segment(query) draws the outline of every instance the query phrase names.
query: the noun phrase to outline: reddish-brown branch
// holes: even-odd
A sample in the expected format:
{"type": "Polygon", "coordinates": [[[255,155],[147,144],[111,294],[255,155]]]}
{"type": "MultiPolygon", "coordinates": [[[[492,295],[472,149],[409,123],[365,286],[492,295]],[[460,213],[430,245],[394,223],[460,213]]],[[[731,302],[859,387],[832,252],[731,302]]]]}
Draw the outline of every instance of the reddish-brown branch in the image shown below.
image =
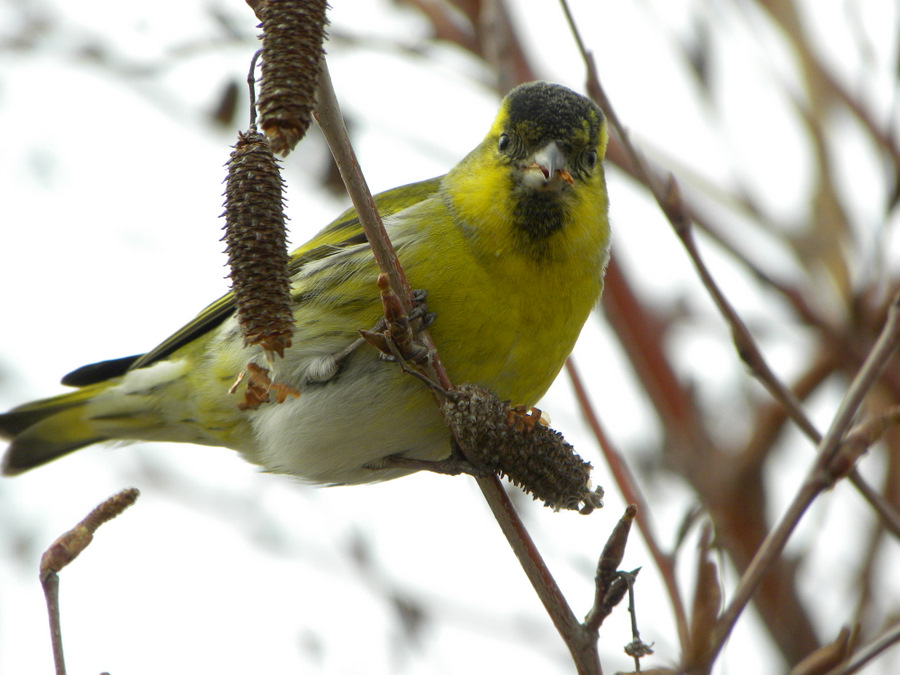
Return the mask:
{"type": "MultiPolygon", "coordinates": [[[[591,636],[578,622],[497,477],[493,476],[476,480],[491,510],[546,610],[569,649],[580,675],[598,675],[601,671],[596,644],[596,636],[591,636]]],[[[325,60],[319,79],[318,103],[316,118],[328,142],[382,273],[387,274],[393,292],[406,302],[407,309],[411,308],[412,294],[398,258],[390,242],[347,135],[325,60]]],[[[452,386],[437,354],[437,350],[426,330],[421,336],[431,352],[432,376],[447,390],[452,386]]]]}
{"type": "MultiPolygon", "coordinates": [[[[694,414],[689,437],[680,436],[686,428],[666,429],[679,434],[676,444],[667,438],[667,451],[672,452],[678,467],[695,488],[715,521],[722,544],[741,570],[748,564],[767,533],[765,488],[759,471],[737,473],[732,458],[716,449],[698,419],[694,414]]],[[[710,274],[694,243],[690,218],[673,176],[662,179],[633,146],[624,127],[619,120],[600,82],[592,55],[587,51],[565,0],[560,0],[587,71],[586,85],[589,93],[606,113],[639,180],[648,187],[686,249],[703,283],[716,305],[729,322],[737,349],[743,359],[767,375],[760,380],[783,400],[791,400],[792,396],[768,368],[749,332],[710,274]]],[[[769,574],[757,594],[757,603],[772,636],[791,664],[799,661],[819,645],[810,620],[794,589],[793,572],[783,560],[775,558],[767,562],[769,574]]],[[[798,405],[788,409],[800,424],[805,418],[798,405]]]]}
{"type": "Polygon", "coordinates": [[[673,610],[681,644],[688,644],[689,634],[685,609],[678,588],[674,560],[671,556],[665,554],[659,544],[651,521],[649,505],[627,465],[606,434],[596,413],[572,358],[566,362],[566,370],[574,389],[582,413],[592,430],[624,500],[637,506],[636,518],[638,527],[664,582],[673,610]]]}
{"type": "Polygon", "coordinates": [[[845,395],[828,431],[820,443],[817,457],[806,478],[784,515],[767,536],[744,573],[738,587],[715,627],[711,651],[713,655],[719,651],[730,634],[738,617],[762,581],[764,576],[781,554],[788,539],[811,503],[820,493],[846,474],[858,457],[868,446],[869,439],[861,439],[859,443],[851,443],[847,432],[864,397],[875,384],[900,341],[900,293],[893,301],[886,324],[878,340],[845,395]]]}

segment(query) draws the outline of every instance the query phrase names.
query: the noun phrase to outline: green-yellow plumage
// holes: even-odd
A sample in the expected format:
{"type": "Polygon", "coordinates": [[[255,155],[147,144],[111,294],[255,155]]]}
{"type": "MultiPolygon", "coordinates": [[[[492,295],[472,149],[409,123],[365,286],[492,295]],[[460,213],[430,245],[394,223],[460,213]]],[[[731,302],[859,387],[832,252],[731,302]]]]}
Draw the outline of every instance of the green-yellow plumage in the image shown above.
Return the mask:
{"type": "MultiPolygon", "coordinates": [[[[338,363],[333,357],[356,339],[358,329],[372,327],[383,311],[374,281],[378,271],[352,208],[291,255],[296,326],[292,347],[275,363],[271,378],[298,388],[301,396],[253,410],[238,410],[241,395],[227,391],[250,359],[262,363],[262,352],[244,349],[231,294],[219,299],[157,348],[140,357],[93,364],[71,374],[62,381],[80,388],[71,393],[21,406],[0,417],[0,434],[12,440],[4,460],[4,473],[15,474],[105,439],[191,442],[230,447],[266,469],[324,483],[357,483],[392,478],[406,472],[377,466],[389,454],[435,460],[449,455],[449,435],[425,385],[381,359],[374,347],[362,346],[338,363]]],[[[602,290],[602,277],[608,257],[607,195],[601,163],[607,138],[603,113],[587,99],[557,84],[531,83],[516,88],[505,99],[484,141],[444,176],[383,192],[375,199],[412,287],[427,290],[428,309],[437,317],[430,330],[452,381],[478,383],[515,403],[534,404],[554,380],[602,290]]]]}

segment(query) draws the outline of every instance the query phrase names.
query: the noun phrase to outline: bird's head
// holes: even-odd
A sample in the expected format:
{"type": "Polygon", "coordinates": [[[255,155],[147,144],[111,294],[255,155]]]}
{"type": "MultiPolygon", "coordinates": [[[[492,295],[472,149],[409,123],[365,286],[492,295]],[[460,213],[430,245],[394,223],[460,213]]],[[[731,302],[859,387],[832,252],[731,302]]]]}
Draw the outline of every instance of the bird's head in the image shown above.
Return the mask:
{"type": "Polygon", "coordinates": [[[485,142],[494,144],[496,161],[506,166],[514,182],[522,187],[539,192],[563,192],[576,187],[577,182],[589,182],[596,177],[606,148],[607,138],[606,122],[603,113],[592,101],[560,85],[543,82],[531,82],[516,87],[504,99],[497,117],[485,142]]]}
{"type": "Polygon", "coordinates": [[[593,249],[604,262],[608,245],[607,198],[602,161],[607,145],[607,126],[603,113],[592,101],[563,86],[545,82],[531,82],[516,87],[505,97],[485,139],[444,178],[443,185],[459,227],[487,251],[516,250],[534,260],[563,259],[581,248],[593,249]]]}

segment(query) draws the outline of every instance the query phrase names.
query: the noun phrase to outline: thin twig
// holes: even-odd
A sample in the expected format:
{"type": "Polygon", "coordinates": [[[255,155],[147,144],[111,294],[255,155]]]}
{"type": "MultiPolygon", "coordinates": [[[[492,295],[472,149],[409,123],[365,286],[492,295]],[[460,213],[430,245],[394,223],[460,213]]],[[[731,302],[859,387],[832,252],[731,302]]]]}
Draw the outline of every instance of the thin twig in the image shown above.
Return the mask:
{"type": "Polygon", "coordinates": [[[59,601],[59,579],[58,572],[75,559],[91,542],[94,534],[100,526],[117,516],[134,503],[140,492],[134,488],[128,488],[110,497],[95,508],[73,528],[67,531],[51,544],[41,557],[39,574],[47,605],[51,634],[51,639],[56,675],[65,675],[66,671],[62,641],[59,601]]]}
{"type": "Polygon", "coordinates": [[[831,486],[836,478],[834,464],[837,459],[846,433],[864,397],[874,384],[895,350],[900,339],[900,293],[893,300],[886,323],[876,343],[862,367],[855,377],[843,399],[827,433],[820,444],[817,457],[806,478],[784,515],[768,535],[744,573],[732,599],[715,624],[711,641],[710,662],[721,649],[731,632],[738,617],[758,587],[765,573],[782,552],[787,542],[806,510],[821,492],[831,486]]]}
{"type": "Polygon", "coordinates": [[[57,573],[76,558],[90,543],[96,530],[102,525],[120,514],[134,503],[140,493],[136,488],[127,488],[112,496],[96,507],[76,526],[59,537],[43,554],[40,563],[40,574],[41,578],[52,573],[57,573]]]}
{"type": "Polygon", "coordinates": [[[571,356],[566,363],[566,369],[574,388],[576,397],[582,414],[592,430],[621,493],[626,502],[637,505],[636,519],[638,527],[664,582],[672,607],[681,645],[688,645],[689,633],[686,611],[678,587],[674,562],[671,556],[664,554],[658,542],[651,519],[648,503],[624,461],[606,434],[591,404],[577,368],[571,356]]]}
{"type": "Polygon", "coordinates": [[[347,133],[326,61],[322,60],[318,84],[315,117],[328,143],[360,222],[369,242],[379,269],[388,276],[392,290],[401,300],[408,312],[413,306],[412,292],[398,258],[387,234],[347,133]]]}
{"type": "MultiPolygon", "coordinates": [[[[600,83],[593,57],[587,50],[565,0],[560,1],[587,69],[587,87],[590,94],[601,106],[618,134],[625,153],[631,163],[634,174],[648,187],[686,249],[706,289],[731,328],[733,340],[740,356],[750,366],[752,371],[804,432],[816,438],[818,433],[792,393],[775,375],[765,360],[747,328],[718,286],[701,257],[693,236],[692,222],[688,210],[681,197],[676,180],[669,172],[662,180],[658,173],[651,170],[646,160],[634,147],[627,132],[621,124],[600,83]]],[[[754,575],[752,589],[740,602],[730,605],[734,615],[729,618],[732,624],[720,634],[710,662],[721,647],[739,613],[758,586],[762,573],[775,563],[796,522],[804,513],[808,505],[830,483],[824,476],[816,475],[806,482],[783,521],[784,529],[778,533],[772,532],[767,536],[743,576],[754,575]]],[[[892,508],[854,472],[851,480],[893,531],[900,532],[900,519],[892,508]]],[[[829,457],[832,453],[820,451],[820,456],[829,457]]],[[[838,437],[828,442],[837,444],[842,439],[838,437]]],[[[725,627],[725,621],[720,621],[720,627],[725,627]]],[[[847,430],[842,421],[841,429],[847,430]]]]}
{"type": "Polygon", "coordinates": [[[53,658],[56,675],[66,675],[66,670],[61,633],[61,626],[59,602],[59,576],[55,572],[42,575],[41,580],[46,602],[50,626],[53,658]]]}
{"type": "MultiPolygon", "coordinates": [[[[483,495],[534,589],[571,653],[579,675],[597,675],[601,672],[595,637],[591,638],[578,622],[521,520],[498,477],[475,478],[483,495]]],[[[390,242],[347,135],[327,66],[323,61],[318,83],[316,118],[328,143],[381,271],[388,275],[391,287],[409,310],[412,302],[412,293],[396,254],[390,242]]],[[[425,330],[421,336],[431,353],[430,365],[434,368],[433,377],[445,389],[450,389],[452,385],[439,359],[435,345],[425,330]]]]}
{"type": "MultiPolygon", "coordinates": [[[[781,404],[798,427],[813,441],[820,445],[823,438],[803,409],[799,400],[792,390],[779,379],[769,365],[744,322],[722,292],[709,271],[697,247],[689,220],[685,219],[683,226],[675,228],[689,254],[702,281],[731,328],[733,342],[741,358],[776,401],[781,404]]],[[[850,481],[863,497],[883,519],[887,527],[895,536],[900,537],[900,516],[882,496],[869,486],[854,468],[850,476],[850,481]]],[[[673,179],[671,185],[677,190],[673,179]]],[[[839,437],[834,443],[840,442],[839,437]]]]}
{"type": "Polygon", "coordinates": [[[599,675],[602,671],[600,667],[596,636],[586,631],[576,618],[542,558],[530,535],[515,510],[499,479],[495,476],[484,478],[475,478],[495,518],[554,624],[566,643],[571,653],[579,675],[599,675]]]}
{"type": "Polygon", "coordinates": [[[838,667],[829,671],[825,675],[851,675],[858,672],[867,664],[889,648],[900,642],[900,623],[896,623],[884,632],[880,636],[864,647],[856,652],[850,660],[838,667]]]}
{"type": "Polygon", "coordinates": [[[829,462],[837,452],[844,436],[865,396],[875,383],[887,364],[900,341],[900,292],[894,298],[889,308],[887,321],[869,355],[851,384],[827,432],[820,445],[819,453],[826,456],[822,459],[823,466],[829,462]]]}
{"type": "MultiPolygon", "coordinates": [[[[781,404],[798,427],[817,445],[822,437],[803,409],[797,397],[776,375],[769,365],[744,322],[729,301],[710,272],[696,244],[693,233],[693,222],[688,208],[682,198],[676,179],[670,172],[662,184],[658,171],[653,170],[646,159],[632,144],[629,135],[617,116],[600,82],[592,54],[586,49],[566,0],[560,0],[563,9],[587,70],[587,88],[592,97],[600,104],[618,135],[625,151],[630,160],[634,174],[651,192],[685,248],[704,286],[730,327],[733,341],[740,357],[773,398],[781,404]]],[[[900,515],[877,491],[870,487],[854,468],[849,480],[884,521],[887,527],[896,537],[900,538],[900,515]]]]}
{"type": "Polygon", "coordinates": [[[653,654],[652,644],[645,643],[641,638],[636,615],[636,603],[634,591],[634,585],[636,576],[640,569],[639,567],[631,572],[622,572],[621,577],[627,585],[629,601],[628,610],[631,616],[632,641],[625,648],[625,652],[634,659],[635,671],[637,673],[641,672],[641,666],[640,659],[646,656],[653,654]]]}
{"type": "Polygon", "coordinates": [[[251,59],[251,64],[248,72],[246,81],[248,86],[249,100],[249,131],[257,131],[257,116],[256,93],[256,68],[263,51],[262,49],[258,49],[251,59]]]}

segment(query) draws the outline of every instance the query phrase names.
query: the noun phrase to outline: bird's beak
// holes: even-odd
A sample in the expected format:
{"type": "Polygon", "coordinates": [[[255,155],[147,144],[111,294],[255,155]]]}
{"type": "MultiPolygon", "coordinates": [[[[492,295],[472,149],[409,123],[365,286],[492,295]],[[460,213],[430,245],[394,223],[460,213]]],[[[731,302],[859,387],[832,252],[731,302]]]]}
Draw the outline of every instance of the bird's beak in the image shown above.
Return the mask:
{"type": "Polygon", "coordinates": [[[564,188],[564,184],[573,185],[574,181],[568,170],[566,157],[555,141],[551,142],[536,151],[523,165],[523,181],[529,187],[540,190],[560,191],[564,188]]]}

